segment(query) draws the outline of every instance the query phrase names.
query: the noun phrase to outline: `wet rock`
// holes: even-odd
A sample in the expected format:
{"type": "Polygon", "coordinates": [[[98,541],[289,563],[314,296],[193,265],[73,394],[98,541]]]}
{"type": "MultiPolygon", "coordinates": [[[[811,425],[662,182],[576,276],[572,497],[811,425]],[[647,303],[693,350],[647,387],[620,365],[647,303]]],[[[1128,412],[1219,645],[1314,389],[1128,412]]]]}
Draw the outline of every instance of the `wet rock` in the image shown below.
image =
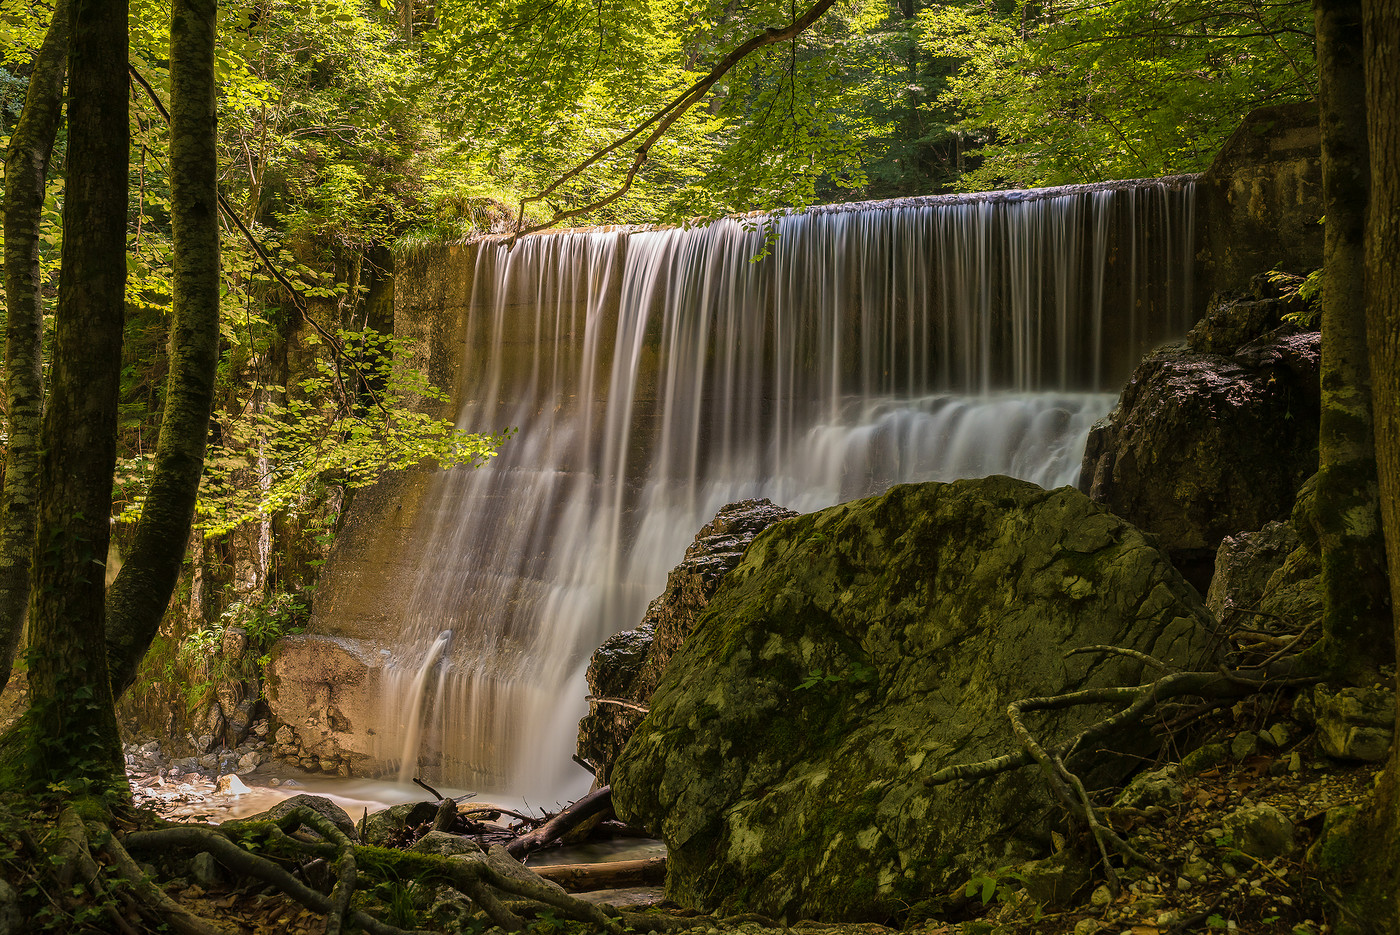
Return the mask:
{"type": "Polygon", "coordinates": [[[1234,846],[1245,853],[1261,859],[1270,859],[1287,854],[1293,849],[1294,825],[1278,808],[1267,805],[1253,805],[1236,809],[1223,819],[1224,831],[1233,839],[1234,846]]]}
{"type": "Polygon", "coordinates": [[[1202,322],[1189,344],[1160,348],[1138,365],[1112,414],[1093,428],[1087,442],[1080,484],[1097,501],[1159,539],[1161,545],[1201,591],[1209,585],[1216,549],[1225,537],[1286,518],[1300,484],[1315,470],[1318,431],[1320,335],[1284,325],[1266,333],[1253,333],[1256,327],[1278,321],[1289,300],[1267,300],[1283,304],[1262,318],[1256,309],[1227,325],[1202,322]]]}
{"type": "Polygon", "coordinates": [[[1243,760],[1258,753],[1260,749],[1260,740],[1258,735],[1251,731],[1242,731],[1233,738],[1230,745],[1230,754],[1236,760],[1243,760]]]}
{"type": "Polygon", "coordinates": [[[1323,684],[1314,687],[1301,705],[1300,715],[1307,718],[1315,727],[1319,745],[1325,754],[1337,759],[1382,762],[1387,758],[1395,728],[1396,704],[1394,692],[1380,687],[1366,689],[1348,686],[1335,690],[1323,684]]]}
{"type": "MultiPolygon", "coordinates": [[[[765,499],[752,499],[725,505],[697,534],[680,563],[669,573],[665,591],[652,602],[638,628],[615,634],[595,652],[586,674],[590,692],[594,697],[619,699],[643,706],[648,703],[671,657],[689,634],[725,575],[736,566],[754,537],[773,524],[798,515],[765,499]]],[[[614,760],[644,712],[623,706],[605,703],[593,705],[590,713],[579,722],[578,755],[594,766],[599,784],[607,784],[614,760]]]]}
{"type": "MultiPolygon", "coordinates": [[[[899,486],[882,495],[788,520],[757,536],[667,668],[647,716],[618,759],[611,779],[617,815],[664,837],[668,851],[667,896],[692,908],[831,920],[884,918],[983,869],[1039,854],[1056,812],[1043,785],[1015,776],[929,786],[925,781],[939,769],[1006,753],[1006,706],[1012,700],[1105,685],[1133,684],[1144,675],[1141,662],[1128,657],[1064,656],[1069,648],[1111,643],[1151,653],[1172,665],[1201,664],[1212,622],[1199,597],[1141,533],[1071,488],[1050,491],[1003,476],[978,480],[899,486]]],[[[1092,788],[1123,781],[1134,761],[1097,756],[1075,765],[1092,788]]],[[[1036,730],[1067,737],[1093,721],[1091,711],[1036,712],[1036,730]]],[[[1119,748],[1141,750],[1127,737],[1119,748]]]]}
{"type": "Polygon", "coordinates": [[[274,737],[277,744],[284,746],[291,746],[294,742],[295,738],[292,730],[289,726],[283,725],[276,730],[274,737]]]}
{"type": "Polygon", "coordinates": [[[438,807],[436,803],[428,802],[403,803],[369,814],[364,821],[363,839],[366,844],[373,846],[385,846],[391,836],[403,831],[407,827],[415,827],[434,820],[438,807]]]}
{"type": "Polygon", "coordinates": [[[1168,767],[1140,774],[1131,781],[1118,796],[1114,804],[1119,807],[1146,808],[1153,805],[1167,807],[1182,803],[1183,793],[1180,782],[1175,778],[1173,769],[1168,767]]]}
{"type": "Polygon", "coordinates": [[[280,819],[298,807],[308,807],[330,821],[353,841],[358,841],[358,835],[355,825],[346,812],[328,798],[307,794],[298,794],[282,801],[266,811],[226,824],[247,823],[280,819]]]}
{"type": "Polygon", "coordinates": [[[254,770],[259,765],[261,758],[257,752],[247,752],[238,758],[236,772],[240,774],[245,774],[254,770]]]}
{"type": "Polygon", "coordinates": [[[1084,890],[1091,881],[1090,868],[1069,850],[1063,850],[1051,856],[1040,860],[1023,863],[1015,867],[1014,871],[1021,881],[1028,896],[1043,908],[1058,908],[1069,905],[1077,894],[1084,890]]]}
{"type": "Polygon", "coordinates": [[[466,855],[479,856],[483,854],[482,848],[470,838],[441,831],[430,831],[410,846],[410,851],[448,857],[466,855]]]}
{"type": "Polygon", "coordinates": [[[252,791],[243,782],[237,774],[226,774],[218,777],[215,784],[216,792],[229,795],[240,795],[252,791]]]}
{"type": "Polygon", "coordinates": [[[1229,748],[1223,744],[1217,743],[1203,745],[1183,757],[1178,767],[1179,774],[1185,776],[1193,775],[1226,762],[1230,753],[1229,748]]]}

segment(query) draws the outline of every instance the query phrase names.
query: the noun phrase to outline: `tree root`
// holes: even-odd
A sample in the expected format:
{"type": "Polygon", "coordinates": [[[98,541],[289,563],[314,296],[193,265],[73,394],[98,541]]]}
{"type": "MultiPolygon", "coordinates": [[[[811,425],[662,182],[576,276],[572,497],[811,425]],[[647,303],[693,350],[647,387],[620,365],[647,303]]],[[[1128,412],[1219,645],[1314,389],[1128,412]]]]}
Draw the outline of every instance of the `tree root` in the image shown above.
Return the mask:
{"type": "Polygon", "coordinates": [[[1135,850],[1102,820],[1081,779],[1065,763],[1089,743],[1100,740],[1125,727],[1140,722],[1163,701],[1182,696],[1222,699],[1242,697],[1269,689],[1315,683],[1316,677],[1289,677],[1291,659],[1271,657],[1268,665],[1250,669],[1189,672],[1175,671],[1150,655],[1111,646],[1089,646],[1069,651],[1066,656],[1084,653],[1108,653],[1127,656],[1166,672],[1162,677],[1138,685],[1080,690],[1059,695],[1023,699],[1009,704],[1007,714],[1020,751],[972,763],[957,764],[938,770],[923,780],[928,788],[956,781],[976,781],[1036,763],[1054,796],[1068,813],[1087,827],[1099,850],[1107,882],[1115,899],[1119,891],[1119,881],[1110,856],[1114,853],[1125,861],[1155,868],[1157,862],[1135,850]],[[1044,745],[1025,724],[1025,713],[1095,704],[1125,704],[1118,712],[1101,719],[1060,744],[1044,745]]]}
{"type": "Polygon", "coordinates": [[[271,859],[250,853],[220,831],[191,824],[129,834],[123,843],[133,851],[207,850],[230,871],[266,881],[309,909],[328,914],[327,933],[338,933],[349,922],[374,935],[404,935],[404,931],[348,906],[361,866],[373,875],[374,867],[393,867],[399,878],[431,879],[451,886],[483,910],[494,923],[511,932],[523,929],[525,923],[496,896],[493,889],[523,898],[570,919],[592,924],[614,935],[623,933],[619,919],[598,905],[573,897],[531,873],[510,875],[494,867],[488,859],[460,859],[356,846],[324,816],[306,808],[296,808],[274,822],[261,822],[238,827],[239,836],[266,835],[276,850],[290,849],[302,856],[336,857],[337,881],[330,897],[308,887],[271,859]],[[301,825],[314,830],[323,840],[309,843],[291,835],[301,825]]]}

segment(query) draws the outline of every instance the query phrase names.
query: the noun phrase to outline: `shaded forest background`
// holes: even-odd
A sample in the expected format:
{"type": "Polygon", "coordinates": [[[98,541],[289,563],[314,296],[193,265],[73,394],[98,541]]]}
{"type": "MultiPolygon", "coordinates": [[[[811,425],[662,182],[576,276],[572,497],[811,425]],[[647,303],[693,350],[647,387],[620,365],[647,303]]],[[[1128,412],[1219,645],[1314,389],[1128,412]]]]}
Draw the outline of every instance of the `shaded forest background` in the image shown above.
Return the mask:
{"type": "MultiPolygon", "coordinates": [[[[422,406],[446,397],[415,374],[393,367],[392,254],[578,211],[623,185],[634,154],[625,147],[571,176],[570,169],[651,117],[745,38],[799,15],[794,4],[650,0],[531,0],[272,3],[221,5],[217,57],[220,188],[235,218],[223,218],[220,359],[214,424],[186,575],[130,704],[199,721],[221,683],[257,677],[258,661],[276,638],[303,625],[314,597],[314,583],[350,494],[384,472],[428,460],[444,465],[488,458],[499,438],[464,438],[422,406]],[[215,649],[236,626],[251,644],[235,672],[215,649]],[[296,290],[291,295],[259,259],[261,248],[296,290]],[[519,206],[563,177],[548,198],[519,206]]],[[[1258,105],[1309,99],[1316,87],[1311,6],[1301,2],[1178,2],[926,3],[854,0],[838,3],[798,39],[766,46],[737,65],[651,149],[621,198],[570,223],[683,222],[725,213],[836,201],[1164,175],[1201,170],[1244,114],[1258,105]]],[[[115,514],[134,521],[147,490],[164,402],[171,293],[169,143],[161,102],[169,99],[168,4],[139,0],[131,5],[131,155],[127,297],[115,514]]],[[[46,5],[8,0],[0,8],[0,132],[7,142],[23,103],[33,59],[54,11],[46,5]]],[[[65,138],[61,130],[50,169],[41,245],[48,294],[54,292],[62,234],[65,138]]],[[[132,526],[118,524],[114,570],[132,526]]]]}

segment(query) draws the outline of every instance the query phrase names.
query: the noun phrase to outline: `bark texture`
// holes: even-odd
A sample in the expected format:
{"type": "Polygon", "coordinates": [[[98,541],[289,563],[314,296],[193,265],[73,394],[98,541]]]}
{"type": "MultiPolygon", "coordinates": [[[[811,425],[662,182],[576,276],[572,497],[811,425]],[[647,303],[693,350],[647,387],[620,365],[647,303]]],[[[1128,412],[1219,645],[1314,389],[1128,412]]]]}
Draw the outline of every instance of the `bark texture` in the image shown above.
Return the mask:
{"type": "MultiPolygon", "coordinates": [[[[1366,298],[1377,460],[1382,521],[1387,545],[1392,608],[1400,607],[1400,11],[1391,0],[1365,0],[1366,99],[1371,167],[1370,207],[1366,240],[1367,269],[1366,298]]],[[[1400,744],[1392,744],[1390,762],[1377,795],[1377,809],[1373,816],[1379,828],[1380,843],[1369,876],[1380,895],[1375,908],[1379,931],[1400,931],[1400,744]]],[[[1398,644],[1400,640],[1400,618],[1393,618],[1398,644]]]]}
{"type": "Polygon", "coordinates": [[[138,666],[158,628],[178,578],[189,535],[203,463],[217,364],[219,293],[219,257],[214,60],[216,9],[215,0],[174,0],[171,24],[171,175],[173,243],[173,308],[169,348],[170,369],[152,483],[135,532],[132,549],[110,591],[107,606],[107,643],[113,693],[119,697],[134,680],[138,666]]]}
{"type": "Polygon", "coordinates": [[[4,255],[6,307],[5,386],[9,425],[3,493],[0,503],[0,690],[7,683],[23,627],[29,592],[38,498],[39,442],[43,417],[42,349],[43,309],[39,238],[48,167],[62,112],[64,82],[69,42],[69,2],[58,0],[50,26],[34,62],[23,110],[11,138],[5,164],[4,255]]]}
{"type": "Polygon", "coordinates": [[[1322,551],[1327,668],[1345,675],[1376,664],[1378,647],[1390,645],[1392,638],[1383,541],[1378,511],[1364,289],[1366,260],[1364,244],[1369,177],[1361,0],[1315,0],[1325,223],[1319,476],[1314,521],[1322,551]]]}
{"type": "Polygon", "coordinates": [[[33,589],[30,605],[32,702],[24,735],[27,751],[20,780],[41,788],[58,779],[106,790],[124,786],[124,773],[104,649],[105,562],[108,548],[111,489],[114,465],[126,267],[125,247],[129,140],[126,75],[127,51],[127,0],[74,0],[71,40],[67,178],[62,256],[51,391],[44,429],[33,589]]]}

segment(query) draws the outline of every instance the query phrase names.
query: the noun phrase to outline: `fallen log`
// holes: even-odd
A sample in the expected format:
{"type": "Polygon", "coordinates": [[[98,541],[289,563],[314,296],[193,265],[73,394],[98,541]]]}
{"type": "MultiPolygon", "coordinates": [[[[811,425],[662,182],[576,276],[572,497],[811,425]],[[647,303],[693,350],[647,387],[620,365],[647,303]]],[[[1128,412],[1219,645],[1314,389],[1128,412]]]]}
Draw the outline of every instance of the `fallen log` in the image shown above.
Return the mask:
{"type": "Polygon", "coordinates": [[[542,877],[558,884],[569,892],[585,892],[626,887],[660,885],[664,883],[666,859],[663,855],[658,857],[589,864],[570,864],[531,866],[527,868],[542,877]]]}
{"type": "Polygon", "coordinates": [[[551,845],[590,818],[611,810],[611,786],[604,786],[579,799],[533,830],[517,837],[506,845],[507,852],[517,859],[532,851],[551,845]]]}

